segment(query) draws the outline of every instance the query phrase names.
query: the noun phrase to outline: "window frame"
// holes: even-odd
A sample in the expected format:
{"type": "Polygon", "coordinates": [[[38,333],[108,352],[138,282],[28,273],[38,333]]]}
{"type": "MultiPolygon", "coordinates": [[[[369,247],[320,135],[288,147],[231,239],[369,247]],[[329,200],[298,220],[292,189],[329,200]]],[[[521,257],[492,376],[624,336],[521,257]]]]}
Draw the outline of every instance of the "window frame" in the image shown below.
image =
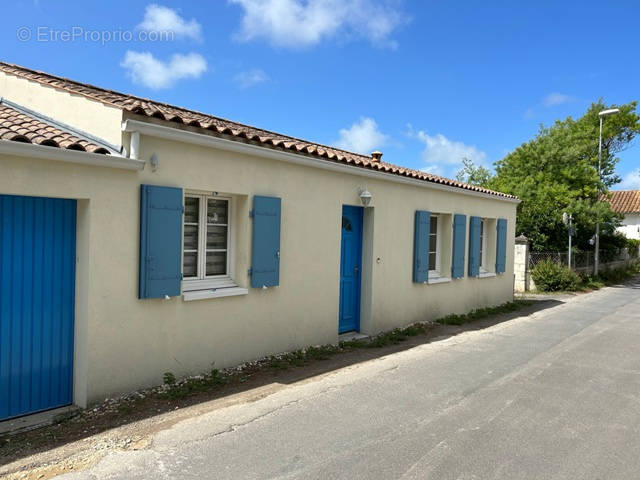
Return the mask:
{"type": "MultiPolygon", "coordinates": [[[[430,222],[434,217],[436,220],[436,248],[435,252],[436,256],[435,265],[435,269],[433,270],[429,268],[428,278],[436,278],[441,276],[441,259],[442,247],[441,243],[442,233],[442,218],[440,214],[436,214],[430,213],[430,222]]],[[[430,267],[430,258],[431,252],[430,248],[431,228],[430,229],[429,241],[427,246],[428,250],[427,255],[427,259],[430,267]]]]}
{"type": "Polygon", "coordinates": [[[235,199],[232,195],[209,191],[189,190],[185,189],[183,195],[183,207],[188,196],[198,198],[199,214],[198,222],[197,277],[184,277],[184,256],[185,252],[184,243],[184,220],[185,212],[183,212],[183,239],[181,247],[181,270],[183,274],[182,287],[183,292],[233,287],[238,286],[234,280],[235,252],[234,246],[235,242],[235,223],[234,219],[235,207],[235,199]],[[206,256],[207,250],[206,246],[207,220],[207,203],[210,198],[228,201],[227,222],[226,274],[206,276],[206,256]]]}
{"type": "Polygon", "coordinates": [[[481,218],[480,227],[480,263],[479,267],[480,273],[488,273],[487,264],[487,218],[481,218]]]}

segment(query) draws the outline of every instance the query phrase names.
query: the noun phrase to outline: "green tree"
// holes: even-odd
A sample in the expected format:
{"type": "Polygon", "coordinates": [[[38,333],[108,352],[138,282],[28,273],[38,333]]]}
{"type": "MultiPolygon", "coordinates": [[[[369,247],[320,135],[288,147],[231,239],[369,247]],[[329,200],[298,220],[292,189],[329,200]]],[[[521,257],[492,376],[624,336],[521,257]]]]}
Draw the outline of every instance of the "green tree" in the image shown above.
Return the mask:
{"type": "Polygon", "coordinates": [[[469,184],[483,187],[487,187],[491,178],[491,173],[488,169],[480,165],[476,166],[474,162],[470,159],[465,157],[462,159],[463,167],[456,173],[456,180],[469,184]]]}
{"type": "Polygon", "coordinates": [[[640,118],[636,113],[637,102],[608,106],[601,100],[590,106],[582,117],[575,119],[571,117],[557,121],[550,127],[541,126],[536,136],[496,163],[496,175],[487,183],[489,188],[518,196],[522,201],[517,210],[517,232],[525,234],[530,240],[534,250],[563,250],[567,243],[567,228],[562,222],[562,212],[573,212],[577,232],[576,247],[584,249],[590,248],[589,239],[593,236],[597,219],[603,224],[603,235],[613,235],[613,230],[620,220],[606,201],[602,201],[598,191],[607,192],[609,188],[621,180],[614,170],[618,160],[616,155],[625,149],[640,132],[640,118]],[[606,118],[603,128],[602,178],[598,178],[598,162],[599,112],[608,108],[620,108],[620,113],[606,118]]]}

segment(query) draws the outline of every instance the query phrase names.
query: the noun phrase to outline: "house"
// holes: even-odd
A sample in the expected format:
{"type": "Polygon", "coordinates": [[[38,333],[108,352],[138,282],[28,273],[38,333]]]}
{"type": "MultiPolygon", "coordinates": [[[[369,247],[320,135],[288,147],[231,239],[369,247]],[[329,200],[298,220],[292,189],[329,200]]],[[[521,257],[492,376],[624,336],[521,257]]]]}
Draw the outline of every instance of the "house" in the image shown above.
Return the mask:
{"type": "Polygon", "coordinates": [[[309,345],[336,343],[343,332],[356,331],[368,334],[513,300],[513,244],[517,199],[512,196],[387,163],[379,152],[366,156],[324,146],[185,109],[81,83],[6,63],[0,65],[0,420],[68,404],[83,406],[115,394],[161,383],[162,373],[194,374],[309,345]]]}
{"type": "Polygon", "coordinates": [[[616,212],[624,215],[621,226],[616,229],[630,239],[640,239],[640,190],[622,190],[618,191],[610,191],[608,201],[610,202],[612,210],[616,212]]]}

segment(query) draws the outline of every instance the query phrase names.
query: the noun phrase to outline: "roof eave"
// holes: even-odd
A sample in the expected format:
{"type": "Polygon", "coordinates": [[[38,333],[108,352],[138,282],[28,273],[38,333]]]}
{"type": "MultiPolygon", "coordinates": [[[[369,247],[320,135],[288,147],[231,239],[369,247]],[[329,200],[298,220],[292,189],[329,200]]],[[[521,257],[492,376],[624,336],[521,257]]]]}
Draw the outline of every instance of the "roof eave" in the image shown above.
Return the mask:
{"type": "Polygon", "coordinates": [[[34,158],[73,163],[85,165],[130,170],[143,170],[146,162],[115,155],[107,155],[60,148],[56,147],[25,143],[7,140],[0,140],[0,154],[11,156],[34,158]]]}
{"type": "Polygon", "coordinates": [[[301,153],[294,153],[241,141],[228,139],[206,134],[193,132],[136,120],[128,119],[123,122],[122,130],[129,133],[138,132],[143,135],[186,143],[217,148],[223,150],[246,154],[333,171],[417,186],[499,201],[518,204],[522,201],[516,197],[512,198],[438,183],[385,172],[337,162],[301,153]]]}

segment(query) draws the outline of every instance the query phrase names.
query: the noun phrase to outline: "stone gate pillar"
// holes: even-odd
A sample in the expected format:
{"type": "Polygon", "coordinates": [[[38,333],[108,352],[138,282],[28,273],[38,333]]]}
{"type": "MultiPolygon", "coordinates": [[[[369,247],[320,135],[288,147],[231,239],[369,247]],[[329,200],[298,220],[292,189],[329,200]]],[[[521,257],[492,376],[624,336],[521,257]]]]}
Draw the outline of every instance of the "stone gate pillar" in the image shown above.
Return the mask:
{"type": "Polygon", "coordinates": [[[515,238],[514,259],[514,271],[515,279],[514,288],[516,292],[524,292],[530,289],[529,255],[528,239],[523,234],[515,238]]]}

